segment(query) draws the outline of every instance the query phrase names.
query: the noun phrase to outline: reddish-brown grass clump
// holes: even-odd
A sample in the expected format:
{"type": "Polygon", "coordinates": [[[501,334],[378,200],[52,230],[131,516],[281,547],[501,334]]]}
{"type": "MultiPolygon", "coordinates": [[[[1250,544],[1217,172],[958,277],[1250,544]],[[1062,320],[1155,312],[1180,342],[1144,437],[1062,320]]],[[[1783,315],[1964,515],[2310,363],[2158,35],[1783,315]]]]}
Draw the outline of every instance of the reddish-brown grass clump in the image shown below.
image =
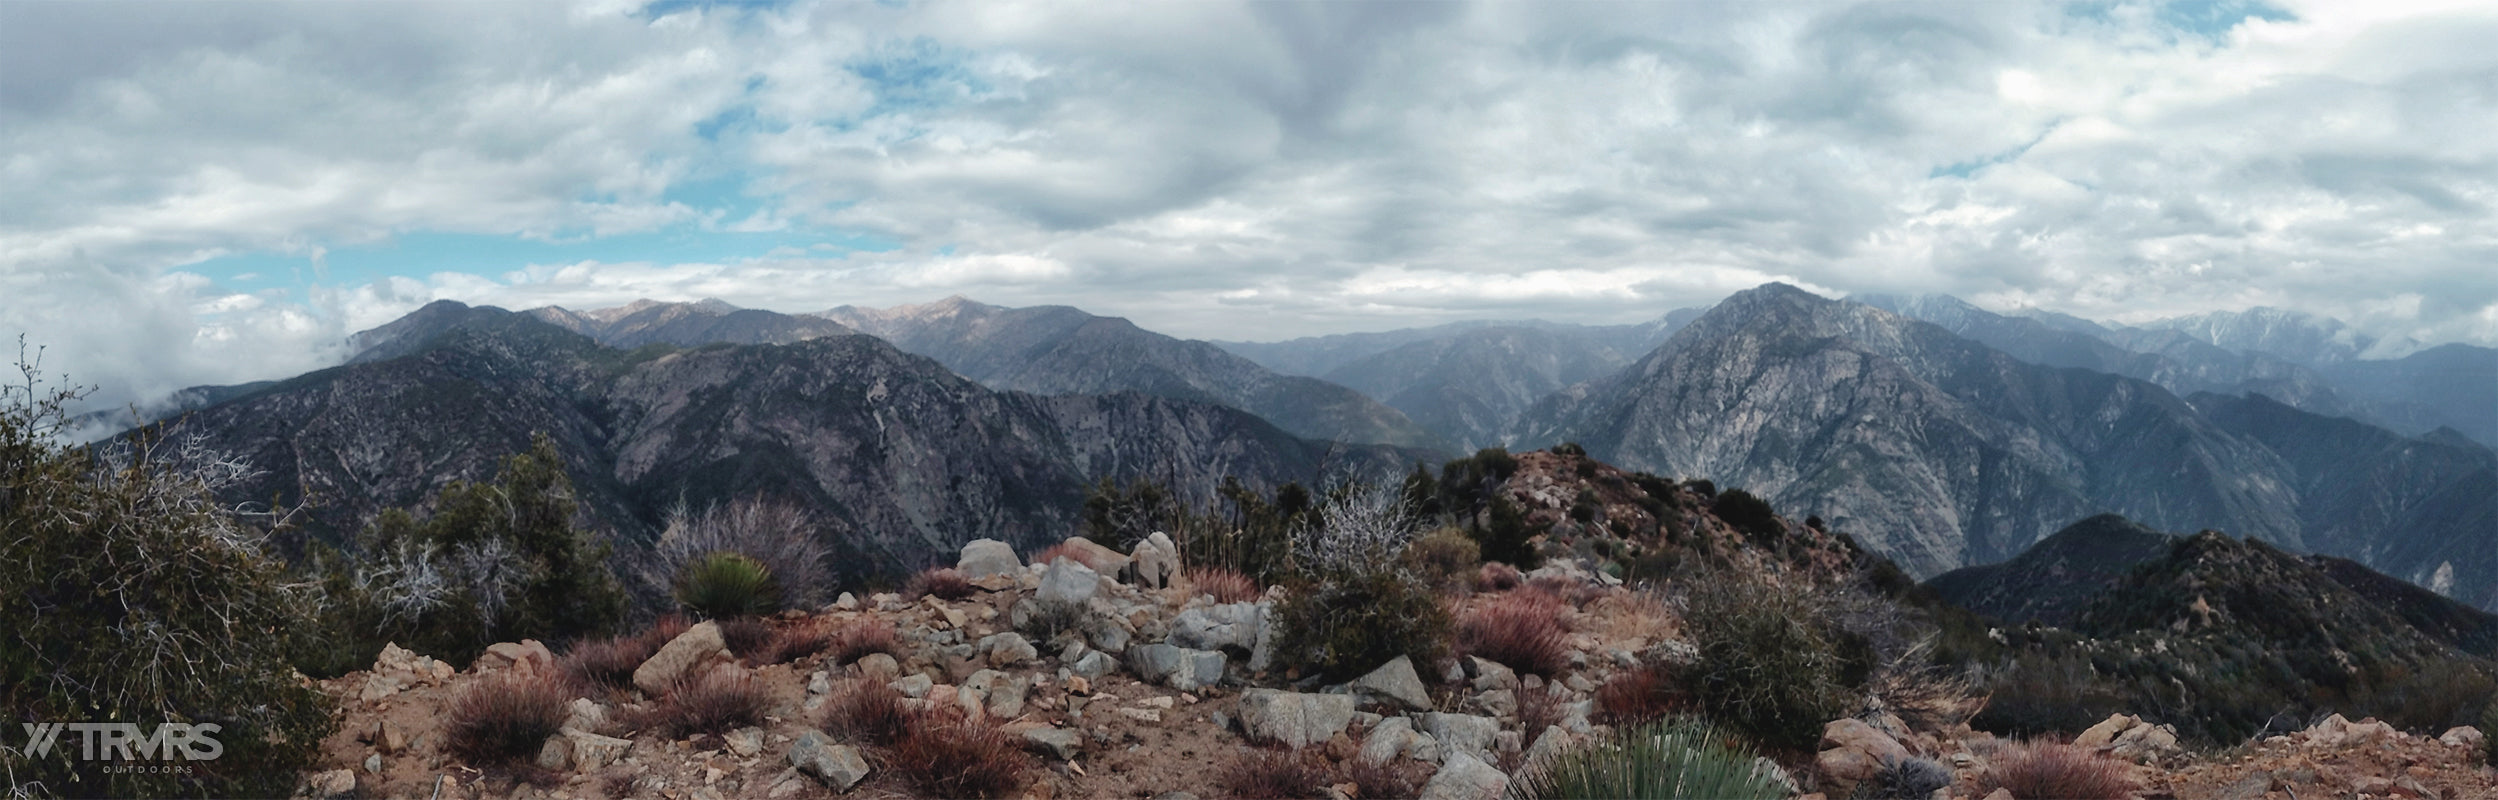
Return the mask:
{"type": "MultiPolygon", "coordinates": [[[[1231,796],[1243,800],[1294,800],[1323,796],[1333,777],[1326,763],[1312,750],[1301,751],[1259,748],[1245,750],[1221,769],[1216,776],[1217,783],[1231,796]]],[[[1397,797],[1410,795],[1394,794],[1385,796],[1397,797]]]]}
{"type": "Polygon", "coordinates": [[[978,590],[962,572],[952,568],[934,568],[917,573],[905,583],[904,594],[913,601],[926,596],[933,596],[946,601],[960,600],[971,596],[978,590]]]}
{"type": "Polygon", "coordinates": [[[1503,664],[1517,671],[1548,676],[1560,675],[1568,666],[1566,633],[1560,618],[1564,606],[1556,599],[1541,592],[1520,592],[1502,596],[1478,606],[1461,620],[1458,631],[1460,653],[1480,657],[1503,664]]]}
{"type": "Polygon", "coordinates": [[[2061,800],[2117,800],[2132,797],[2137,788],[2130,765],[2080,747],[2049,741],[2032,741],[2001,749],[1981,779],[1980,794],[1988,793],[1997,788],[2006,789],[2019,798],[2057,798],[2061,800]]]}
{"type": "Polygon", "coordinates": [[[1185,573],[1190,584],[1196,592],[1211,596],[1216,602],[1225,604],[1256,601],[1264,594],[1254,581],[1239,571],[1220,567],[1191,567],[1185,573]]]}
{"type": "Polygon", "coordinates": [[[690,626],[682,617],[670,615],[661,618],[642,633],[576,643],[558,662],[566,677],[584,686],[596,686],[616,690],[629,688],[632,674],[645,661],[690,626]]]}
{"type": "Polygon", "coordinates": [[[780,629],[770,644],[765,647],[758,664],[771,664],[788,663],[827,651],[834,643],[834,633],[816,619],[780,629]]]}
{"type": "Polygon", "coordinates": [[[1500,562],[1488,562],[1478,568],[1476,582],[1477,591],[1505,591],[1516,588],[1523,582],[1523,575],[1516,567],[1500,562]]]}
{"type": "Polygon", "coordinates": [[[887,749],[885,762],[928,796],[951,798],[989,798],[1007,795],[1023,785],[1027,759],[1015,742],[993,725],[964,719],[952,714],[922,712],[887,749]]]}
{"type": "Polygon", "coordinates": [[[772,628],[763,620],[752,617],[740,617],[716,621],[723,641],[729,651],[738,658],[752,660],[762,655],[775,637],[772,628]]]}
{"type": "Polygon", "coordinates": [[[557,734],[568,715],[568,698],[562,682],[546,678],[522,677],[506,674],[485,679],[471,686],[455,700],[445,723],[446,749],[473,763],[502,763],[536,756],[547,738],[557,734]]]}
{"type": "Polygon", "coordinates": [[[880,652],[899,657],[903,654],[897,631],[891,622],[878,618],[871,618],[847,623],[833,633],[828,647],[832,664],[846,664],[870,654],[880,652]]]}
{"type": "Polygon", "coordinates": [[[1619,672],[1598,688],[1594,698],[1596,721],[1619,726],[1637,725],[1671,716],[1696,712],[1696,701],[1677,680],[1672,668],[1664,664],[1646,664],[1634,669],[1619,672]]]}
{"type": "Polygon", "coordinates": [[[857,744],[877,747],[888,746],[899,740],[916,722],[914,714],[904,707],[902,695],[888,684],[870,680],[852,679],[835,686],[820,711],[818,727],[839,739],[857,744]]]}
{"type": "Polygon", "coordinates": [[[742,727],[761,724],[772,703],[769,688],[742,669],[721,668],[712,670],[701,677],[683,680],[668,689],[657,703],[633,719],[637,727],[658,731],[673,738],[681,738],[699,733],[720,734],[742,727]]]}

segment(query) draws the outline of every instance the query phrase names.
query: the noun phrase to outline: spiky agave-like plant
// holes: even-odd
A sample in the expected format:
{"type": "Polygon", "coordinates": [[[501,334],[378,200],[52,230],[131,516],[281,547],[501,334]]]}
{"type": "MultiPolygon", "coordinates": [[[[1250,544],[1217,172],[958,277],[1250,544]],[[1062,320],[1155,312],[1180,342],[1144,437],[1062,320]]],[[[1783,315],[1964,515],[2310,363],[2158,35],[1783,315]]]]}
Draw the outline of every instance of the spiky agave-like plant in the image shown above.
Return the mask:
{"type": "Polygon", "coordinates": [[[783,593],[770,570],[759,561],[736,552],[716,551],[686,564],[675,586],[676,599],[688,611],[703,618],[720,619],[766,615],[780,611],[783,593]]]}
{"type": "Polygon", "coordinates": [[[1523,773],[1513,796],[1528,800],[1573,800],[1583,798],[1719,798],[1725,800],[1774,800],[1789,795],[1786,786],[1743,747],[1728,743],[1728,736],[1707,723],[1692,718],[1671,718],[1624,729],[1610,738],[1566,751],[1541,767],[1523,773]]]}

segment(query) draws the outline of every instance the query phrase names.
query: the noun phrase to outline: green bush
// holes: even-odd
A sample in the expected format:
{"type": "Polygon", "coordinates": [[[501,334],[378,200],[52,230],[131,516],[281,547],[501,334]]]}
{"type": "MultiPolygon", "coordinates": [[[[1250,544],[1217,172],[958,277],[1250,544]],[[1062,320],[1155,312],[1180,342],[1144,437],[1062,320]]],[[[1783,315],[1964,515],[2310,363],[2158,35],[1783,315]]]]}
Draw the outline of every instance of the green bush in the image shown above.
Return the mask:
{"type": "Polygon", "coordinates": [[[1408,544],[1404,556],[1407,563],[1436,585],[1445,585],[1450,579],[1460,576],[1470,576],[1482,561],[1479,546],[1461,530],[1454,528],[1441,528],[1417,538],[1408,544]]]}
{"type": "Polygon", "coordinates": [[[700,617],[714,620],[774,614],[782,608],[782,595],[778,582],[761,562],[739,553],[721,551],[687,562],[676,583],[674,596],[685,611],[700,617]]]}
{"type": "Polygon", "coordinates": [[[1769,503],[1739,488],[1730,488],[1719,494],[1713,503],[1712,510],[1715,515],[1746,535],[1748,539],[1757,544],[1767,545],[1777,542],[1785,533],[1784,524],[1778,519],[1769,503]]]}
{"type": "Polygon", "coordinates": [[[1362,572],[1335,573],[1293,585],[1276,607],[1278,663],[1298,669],[1304,675],[1317,674],[1340,680],[1357,677],[1403,654],[1419,665],[1432,664],[1448,650],[1453,623],[1430,583],[1409,571],[1391,568],[1362,572]]]}
{"type": "Polygon", "coordinates": [[[1609,739],[1563,752],[1542,769],[1524,772],[1512,796],[1537,800],[1592,798],[1711,798],[1727,800],[1771,800],[1789,796],[1784,783],[1762,768],[1754,755],[1728,743],[1726,735],[1706,724],[1684,718],[1626,728],[1609,739]]]}
{"type": "Polygon", "coordinates": [[[552,440],[541,433],[528,451],[505,459],[493,483],[452,482],[437,496],[434,513],[422,520],[400,509],[385,511],[358,538],[358,553],[317,553],[313,561],[327,598],[318,645],[297,653],[297,663],[309,671],[362,667],[388,642],[453,663],[467,663],[494,642],[535,638],[558,644],[612,634],[623,623],[627,604],[625,591],[606,561],[611,548],[574,523],[578,506],[552,440]]]}
{"type": "Polygon", "coordinates": [[[1708,716],[1774,748],[1810,751],[1817,742],[1825,722],[1853,712],[1859,693],[1856,686],[1871,669],[1862,639],[1841,630],[1833,599],[1815,589],[1772,586],[1756,577],[1720,571],[1687,582],[1687,624],[1700,656],[1690,671],[1694,693],[1708,716]]]}
{"type": "MultiPolygon", "coordinates": [[[[0,747],[0,770],[15,792],[70,797],[197,796],[285,796],[318,754],[320,742],[336,728],[335,707],[319,689],[298,683],[286,660],[293,638],[310,634],[314,587],[292,580],[266,549],[266,531],[216,498],[216,488],[250,477],[249,468],[156,429],[93,448],[63,447],[64,406],[78,395],[44,387],[31,365],[20,363],[25,382],[0,389],[0,621],[0,709],[6,709],[9,747],[0,747]],[[135,723],[141,735],[164,734],[163,723],[219,726],[206,733],[223,751],[211,759],[143,761],[169,770],[106,771],[115,761],[80,759],[81,733],[60,731],[49,754],[39,758],[24,748],[19,723],[135,723]]],[[[204,755],[208,745],[195,741],[189,755],[204,755]]]]}

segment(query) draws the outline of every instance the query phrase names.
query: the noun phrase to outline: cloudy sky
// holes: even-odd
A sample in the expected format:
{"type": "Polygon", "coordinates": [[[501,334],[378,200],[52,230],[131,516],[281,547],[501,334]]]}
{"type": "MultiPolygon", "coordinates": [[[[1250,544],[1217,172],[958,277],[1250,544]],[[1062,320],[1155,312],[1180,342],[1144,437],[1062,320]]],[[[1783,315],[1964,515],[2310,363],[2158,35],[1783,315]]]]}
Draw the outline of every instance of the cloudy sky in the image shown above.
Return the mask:
{"type": "Polygon", "coordinates": [[[440,297],[516,308],[710,297],[784,311],[928,301],[957,293],[1000,304],[1069,303],[1181,336],[1255,340],[1491,317],[1616,322],[1645,319],[1775,278],[1828,293],[1948,291],[1998,309],[2029,305],[2119,321],[2270,304],[2430,340],[2498,343],[2498,10],[2486,3],[2004,2],[1833,4],[1718,3],[708,2],[161,3],[0,0],[0,330],[48,347],[47,365],[119,402],[185,385],[279,377],[335,362],[342,337],[440,297]]]}

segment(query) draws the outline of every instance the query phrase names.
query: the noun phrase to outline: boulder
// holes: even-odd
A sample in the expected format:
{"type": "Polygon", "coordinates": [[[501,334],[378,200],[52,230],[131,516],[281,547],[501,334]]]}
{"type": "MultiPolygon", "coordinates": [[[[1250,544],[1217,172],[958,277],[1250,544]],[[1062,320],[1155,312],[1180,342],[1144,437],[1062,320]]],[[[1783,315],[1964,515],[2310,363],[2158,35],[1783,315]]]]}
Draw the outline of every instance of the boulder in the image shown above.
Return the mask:
{"type": "Polygon", "coordinates": [[[988,693],[988,715],[1000,719],[1013,719],[1023,715],[1031,683],[1031,676],[1015,673],[993,684],[988,693]]]}
{"type": "Polygon", "coordinates": [[[741,757],[752,757],[763,750],[765,739],[764,729],[754,726],[747,726],[732,731],[722,736],[723,742],[730,751],[741,757]]]}
{"type": "Polygon", "coordinates": [[[2470,751],[2480,751],[2486,744],[2486,734],[2477,728],[2468,726],[2457,726],[2446,731],[2437,738],[2440,742],[2449,746],[2465,748],[2470,751]]]}
{"type": "Polygon", "coordinates": [[[1384,719],[1372,727],[1358,753],[1358,758],[1364,763],[1374,765],[1390,762],[1406,752],[1414,732],[1410,720],[1403,717],[1393,717],[1384,719]]]}
{"type": "Polygon", "coordinates": [[[1088,649],[1087,653],[1067,668],[1073,676],[1091,680],[1099,679],[1117,667],[1117,662],[1107,654],[1100,651],[1088,649]]]}
{"type": "Polygon", "coordinates": [[[1182,647],[1205,650],[1230,649],[1247,655],[1257,649],[1259,634],[1264,624],[1265,604],[1254,602],[1238,603],[1190,608],[1172,618],[1169,642],[1182,647]]]}
{"type": "Polygon", "coordinates": [[[562,735],[549,736],[543,743],[535,763],[539,768],[556,771],[564,770],[573,763],[573,747],[570,739],[562,735]]]}
{"type": "Polygon", "coordinates": [[[353,771],[349,769],[335,769],[314,774],[307,778],[303,795],[313,798],[334,798],[350,796],[356,791],[357,780],[353,771]]]}
{"type": "Polygon", "coordinates": [[[1510,718],[1517,714],[1519,707],[1518,693],[1508,689],[1499,689],[1478,693],[1465,704],[1469,707],[1486,715],[1498,719],[1510,718]]]}
{"type": "Polygon", "coordinates": [[[1471,686],[1478,691],[1488,691],[1498,689],[1515,689],[1520,685],[1514,671],[1500,663],[1469,655],[1465,660],[1468,672],[1473,675],[1471,686]]]}
{"type": "Polygon", "coordinates": [[[1027,663],[1038,658],[1039,650],[1018,632],[1003,632],[988,638],[985,645],[990,665],[1003,667],[1027,663]]]}
{"type": "Polygon", "coordinates": [[[983,538],[974,540],[963,546],[956,569],[969,579],[977,579],[995,575],[1008,574],[1021,570],[1023,564],[1010,545],[1001,541],[983,538]]]}
{"type": "Polygon", "coordinates": [[[1459,753],[1470,755],[1480,760],[1491,760],[1500,728],[1498,721],[1488,717],[1460,714],[1438,713],[1415,714],[1417,728],[1432,736],[1444,757],[1459,753]]]}
{"type": "Polygon", "coordinates": [[[532,675],[549,673],[555,665],[554,655],[541,643],[533,639],[526,639],[519,643],[505,642],[489,645],[472,666],[473,671],[490,672],[510,669],[521,675],[532,675]]]}
{"type": "Polygon", "coordinates": [[[1136,545],[1132,550],[1130,557],[1137,585],[1149,588],[1166,588],[1182,568],[1178,549],[1167,533],[1156,531],[1136,545]]]}
{"type": "Polygon", "coordinates": [[[1063,761],[1071,761],[1081,753],[1084,737],[1080,731],[1059,728],[1035,727],[1023,731],[1022,738],[1026,750],[1050,756],[1063,761]]]}
{"type": "Polygon", "coordinates": [[[1066,539],[1061,545],[1073,557],[1102,575],[1117,576],[1124,572],[1130,563],[1130,557],[1119,553],[1113,549],[1081,536],[1066,539]]]}
{"type": "Polygon", "coordinates": [[[889,682],[899,676],[900,669],[899,664],[893,656],[880,652],[861,657],[855,665],[861,676],[874,681],[889,682]]]}
{"type": "Polygon", "coordinates": [[[1464,752],[1451,752],[1440,768],[1429,780],[1420,792],[1421,800],[1497,800],[1504,796],[1509,782],[1508,776],[1495,767],[1464,752]]]}
{"type": "Polygon", "coordinates": [[[692,626],[669,642],[634,671],[633,684],[650,696],[656,697],[672,684],[693,672],[696,668],[716,659],[729,659],[719,627],[710,620],[692,626]]]}
{"type": "Polygon", "coordinates": [[[1059,603],[1082,606],[1091,600],[1100,587],[1100,573],[1072,558],[1062,557],[1050,563],[1042,578],[1034,599],[1043,603],[1059,603]]]}
{"type": "Polygon", "coordinates": [[[605,726],[609,716],[605,707],[587,698],[576,698],[571,703],[566,721],[562,724],[561,729],[594,732],[605,726]]]}
{"type": "Polygon", "coordinates": [[[562,734],[571,742],[573,761],[576,769],[583,772],[592,772],[603,768],[621,759],[633,744],[632,740],[605,736],[580,730],[570,730],[562,734]]]}
{"type": "Polygon", "coordinates": [[[1360,695],[1378,700],[1409,711],[1427,711],[1433,707],[1426,688],[1407,655],[1400,655],[1394,659],[1365,675],[1347,684],[1347,688],[1360,695]]]}
{"type": "Polygon", "coordinates": [[[1295,749],[1324,742],[1345,729],[1351,721],[1355,710],[1355,699],[1348,695],[1330,695],[1289,692],[1271,689],[1248,689],[1239,698],[1240,721],[1245,734],[1254,741],[1278,743],[1295,749]]]}
{"type": "Polygon", "coordinates": [[[814,775],[838,791],[847,791],[865,778],[869,770],[868,764],[855,747],[833,743],[831,739],[819,731],[809,730],[799,736],[788,751],[788,760],[800,771],[814,775]]]}
{"type": "Polygon", "coordinates": [[[1871,779],[1881,771],[1884,760],[1898,761],[1910,757],[1910,752],[1895,739],[1861,720],[1851,718],[1827,722],[1821,741],[1821,749],[1815,760],[1816,771],[1837,790],[1834,795],[1843,794],[1856,783],[1871,779]]]}
{"type": "Polygon", "coordinates": [[[1521,773],[1540,769],[1564,752],[1575,742],[1575,737],[1557,725],[1552,725],[1540,732],[1526,751],[1521,762],[1521,773]]]}
{"type": "Polygon", "coordinates": [[[910,698],[926,698],[934,687],[934,680],[924,674],[914,674],[891,681],[890,685],[903,695],[910,698]]]}
{"type": "Polygon", "coordinates": [[[1228,658],[1219,651],[1196,650],[1158,643],[1131,647],[1127,652],[1127,664],[1140,680],[1167,685],[1181,691],[1194,691],[1220,682],[1228,658]]]}
{"type": "Polygon", "coordinates": [[[2142,724],[2132,727],[2121,734],[2109,745],[2108,752],[2116,758],[2146,764],[2153,763],[2177,754],[2181,752],[2174,726],[2142,724]]]}
{"type": "Polygon", "coordinates": [[[2143,723],[2139,718],[2131,715],[2116,713],[2099,723],[2095,724],[2076,737],[2073,742],[2073,746],[2091,749],[2107,748],[2117,736],[2143,723]]]}

